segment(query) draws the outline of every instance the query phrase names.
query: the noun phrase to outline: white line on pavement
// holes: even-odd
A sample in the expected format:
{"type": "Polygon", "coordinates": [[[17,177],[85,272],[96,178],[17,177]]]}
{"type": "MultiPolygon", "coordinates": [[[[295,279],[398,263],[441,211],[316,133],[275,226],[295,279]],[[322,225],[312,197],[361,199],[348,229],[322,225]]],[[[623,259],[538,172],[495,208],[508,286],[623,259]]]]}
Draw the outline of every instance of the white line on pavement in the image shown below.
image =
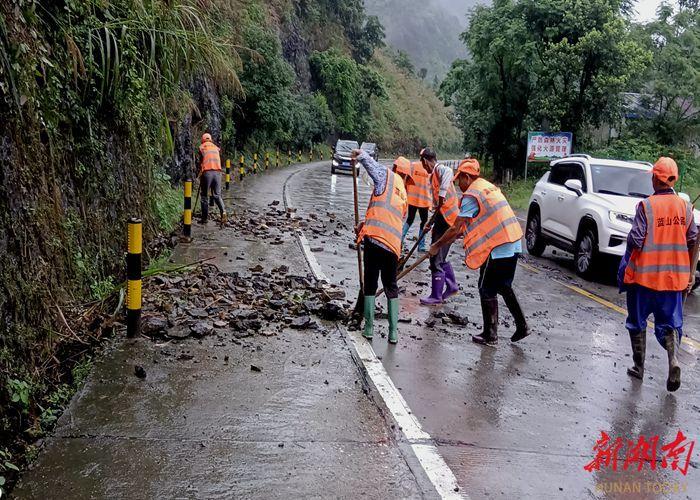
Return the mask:
{"type": "MultiPolygon", "coordinates": [[[[431,483],[441,498],[450,500],[465,499],[469,497],[461,493],[457,480],[452,471],[439,453],[436,445],[428,433],[424,431],[405,400],[396,387],[370,344],[357,332],[349,332],[341,325],[337,325],[342,333],[351,340],[351,344],[363,366],[382,399],[403,433],[431,483]]],[[[317,280],[329,282],[318,261],[313,253],[303,232],[298,231],[299,241],[306,260],[317,280]]],[[[286,181],[283,192],[286,209],[290,206],[289,196],[286,181]]],[[[299,171],[289,177],[288,181],[299,171]]]]}

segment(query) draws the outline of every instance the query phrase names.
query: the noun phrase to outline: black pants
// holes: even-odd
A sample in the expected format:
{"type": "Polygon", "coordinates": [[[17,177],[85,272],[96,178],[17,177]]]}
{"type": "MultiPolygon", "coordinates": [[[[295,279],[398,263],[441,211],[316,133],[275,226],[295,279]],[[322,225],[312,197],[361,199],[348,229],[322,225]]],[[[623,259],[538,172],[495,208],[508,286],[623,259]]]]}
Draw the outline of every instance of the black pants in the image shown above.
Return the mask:
{"type": "Polygon", "coordinates": [[[514,278],[518,259],[518,255],[512,257],[499,259],[493,259],[489,256],[488,260],[480,267],[479,290],[480,296],[485,299],[490,299],[495,298],[498,294],[502,295],[511,289],[514,278]]]}
{"type": "Polygon", "coordinates": [[[420,231],[422,231],[424,227],[428,220],[429,214],[429,208],[420,208],[415,206],[409,205],[408,208],[408,212],[407,216],[406,223],[409,227],[413,224],[417,211],[420,217],[420,231]]]}
{"type": "Polygon", "coordinates": [[[367,297],[376,295],[380,274],[385,293],[388,299],[398,298],[398,287],[397,283],[398,263],[398,257],[392,252],[379,246],[365,238],[364,241],[364,293],[367,297]]]}

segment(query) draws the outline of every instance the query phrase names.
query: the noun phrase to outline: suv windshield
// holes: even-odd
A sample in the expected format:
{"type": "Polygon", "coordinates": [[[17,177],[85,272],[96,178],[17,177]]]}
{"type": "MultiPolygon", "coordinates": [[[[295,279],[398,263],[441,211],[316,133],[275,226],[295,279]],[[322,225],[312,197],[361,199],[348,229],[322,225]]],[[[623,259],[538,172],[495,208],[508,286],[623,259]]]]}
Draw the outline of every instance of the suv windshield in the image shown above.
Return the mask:
{"type": "Polygon", "coordinates": [[[342,156],[349,157],[353,149],[359,149],[359,144],[355,141],[350,141],[344,140],[336,142],[336,149],[335,147],[336,154],[342,156]]]}
{"type": "Polygon", "coordinates": [[[649,171],[636,168],[599,165],[591,165],[593,191],[596,193],[645,198],[653,194],[652,177],[649,171]]]}

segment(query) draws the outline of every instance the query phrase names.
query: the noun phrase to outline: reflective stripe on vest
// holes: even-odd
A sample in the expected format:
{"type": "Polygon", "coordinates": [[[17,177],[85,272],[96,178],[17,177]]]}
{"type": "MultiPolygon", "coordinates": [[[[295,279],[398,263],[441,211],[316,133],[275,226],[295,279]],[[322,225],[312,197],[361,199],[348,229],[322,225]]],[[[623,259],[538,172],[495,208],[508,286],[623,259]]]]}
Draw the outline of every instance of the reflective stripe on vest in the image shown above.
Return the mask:
{"type": "Polygon", "coordinates": [[[401,241],[403,221],[407,207],[407,196],[403,182],[398,175],[387,169],[387,182],[384,192],[380,195],[372,194],[367,211],[364,225],[357,240],[358,245],[365,236],[379,241],[399,257],[401,253],[401,241]]]}
{"type": "Polygon", "coordinates": [[[521,226],[508,202],[498,188],[484,179],[478,178],[463,195],[475,198],[479,206],[479,211],[475,218],[469,223],[464,240],[465,262],[470,269],[479,269],[488,258],[493,249],[507,243],[513,243],[521,239],[523,235],[521,226]]]}
{"type": "MultiPolygon", "coordinates": [[[[440,212],[447,223],[450,226],[454,225],[459,212],[458,199],[454,184],[451,183],[447,191],[444,202],[440,210],[440,212]]],[[[441,181],[436,174],[437,170],[434,170],[431,176],[433,202],[434,206],[438,205],[439,201],[440,183],[441,181]]]]}
{"type": "Polygon", "coordinates": [[[409,176],[411,182],[406,183],[406,189],[408,200],[408,205],[421,208],[430,208],[432,205],[432,197],[430,187],[430,176],[425,170],[420,162],[415,162],[411,164],[411,170],[409,176]]]}
{"type": "Polygon", "coordinates": [[[669,194],[667,195],[653,195],[641,202],[647,221],[647,232],[642,249],[634,249],[624,275],[624,282],[628,284],[637,284],[656,291],[681,291],[686,289],[690,271],[690,261],[686,238],[687,230],[693,216],[692,207],[678,196],[669,194]]]}
{"type": "Polygon", "coordinates": [[[221,165],[220,155],[219,148],[214,144],[210,142],[205,142],[199,148],[202,155],[202,162],[201,167],[202,171],[215,170],[222,170],[221,165]]]}

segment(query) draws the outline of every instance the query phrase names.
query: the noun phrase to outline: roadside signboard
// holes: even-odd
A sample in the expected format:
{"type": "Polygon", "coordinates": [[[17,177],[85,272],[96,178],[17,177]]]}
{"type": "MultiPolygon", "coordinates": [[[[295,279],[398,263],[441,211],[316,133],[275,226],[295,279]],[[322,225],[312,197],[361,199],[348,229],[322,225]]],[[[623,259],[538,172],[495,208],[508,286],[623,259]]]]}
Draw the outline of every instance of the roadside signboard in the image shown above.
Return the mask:
{"type": "Polygon", "coordinates": [[[525,169],[525,178],[527,178],[527,164],[530,162],[547,162],[571,155],[572,141],[572,133],[568,132],[528,132],[527,155],[525,169]]]}

